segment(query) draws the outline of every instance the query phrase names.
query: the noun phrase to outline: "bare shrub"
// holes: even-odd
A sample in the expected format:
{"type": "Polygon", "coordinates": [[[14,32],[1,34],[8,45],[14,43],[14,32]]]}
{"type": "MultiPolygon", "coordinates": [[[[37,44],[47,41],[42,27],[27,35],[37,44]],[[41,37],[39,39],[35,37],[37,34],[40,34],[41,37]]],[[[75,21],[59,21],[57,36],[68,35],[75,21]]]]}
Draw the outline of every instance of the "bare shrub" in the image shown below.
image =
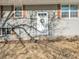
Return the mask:
{"type": "Polygon", "coordinates": [[[53,42],[58,41],[70,41],[70,42],[74,41],[78,41],[79,40],[79,36],[77,35],[71,37],[59,36],[54,39],[52,39],[53,42]]]}
{"type": "Polygon", "coordinates": [[[52,40],[53,42],[58,41],[62,41],[68,39],[64,36],[59,36],[52,40]]]}
{"type": "Polygon", "coordinates": [[[78,41],[79,40],[79,36],[75,35],[75,36],[68,38],[67,37],[67,41],[72,41],[70,42],[74,41],[78,41]]]}

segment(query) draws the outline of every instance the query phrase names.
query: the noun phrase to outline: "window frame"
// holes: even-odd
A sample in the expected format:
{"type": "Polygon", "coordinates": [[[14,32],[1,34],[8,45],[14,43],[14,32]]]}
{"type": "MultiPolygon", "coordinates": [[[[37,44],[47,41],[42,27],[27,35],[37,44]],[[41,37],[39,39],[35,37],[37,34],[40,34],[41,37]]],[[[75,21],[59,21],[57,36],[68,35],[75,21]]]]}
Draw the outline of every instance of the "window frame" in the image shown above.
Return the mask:
{"type": "Polygon", "coordinates": [[[8,29],[12,30],[12,28],[4,28],[0,28],[0,36],[5,36],[11,34],[11,32],[8,33],[9,30],[8,29]],[[4,29],[4,31],[2,30],[4,29]]]}
{"type": "Polygon", "coordinates": [[[78,18],[78,6],[77,4],[71,4],[70,7],[70,18],[78,18]],[[77,7],[77,8],[72,11],[77,13],[76,14],[77,16],[71,17],[71,10],[72,12],[71,7],[73,5],[77,7]]]}
{"type": "MultiPolygon", "coordinates": [[[[68,7],[68,16],[67,17],[63,17],[62,14],[63,13],[62,6],[65,4],[62,4],[61,7],[61,17],[64,18],[69,18],[69,4],[68,7]]],[[[65,11],[67,12],[66,9],[65,11]]],[[[67,5],[66,3],[65,5],[67,5]]]]}
{"type": "Polygon", "coordinates": [[[61,18],[65,18],[63,19],[67,18],[66,19],[78,18],[79,17],[78,12],[79,12],[78,9],[78,5],[77,4],[64,4],[67,5],[69,6],[68,12],[69,16],[67,17],[62,17],[62,5],[65,5],[63,4],[61,4],[61,18]],[[76,5],[77,7],[77,17],[71,17],[71,10],[70,9],[71,5],[76,5]]]}
{"type": "Polygon", "coordinates": [[[20,6],[16,5],[18,6],[14,5],[14,18],[18,18],[22,18],[23,16],[23,6],[20,6]],[[16,14],[16,9],[15,8],[17,7],[21,7],[21,10],[17,11],[21,13],[21,14],[22,15],[17,17],[16,14]]]}

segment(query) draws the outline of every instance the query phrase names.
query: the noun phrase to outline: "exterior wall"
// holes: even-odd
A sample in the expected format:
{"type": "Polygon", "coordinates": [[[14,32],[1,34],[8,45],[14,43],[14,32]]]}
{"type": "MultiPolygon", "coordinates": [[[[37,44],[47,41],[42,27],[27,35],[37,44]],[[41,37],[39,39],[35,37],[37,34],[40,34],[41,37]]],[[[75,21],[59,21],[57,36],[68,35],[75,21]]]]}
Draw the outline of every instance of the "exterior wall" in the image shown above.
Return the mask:
{"type": "Polygon", "coordinates": [[[58,29],[55,34],[55,36],[59,36],[63,35],[61,36],[71,37],[77,35],[79,36],[79,18],[73,18],[69,19],[65,18],[67,19],[62,19],[59,21],[59,25],[58,26],[57,25],[58,29]]]}
{"type": "MultiPolygon", "coordinates": [[[[52,18],[54,15],[54,13],[57,17],[58,16],[60,15],[56,13],[60,11],[59,10],[56,6],[58,5],[32,5],[34,6],[30,5],[26,5],[28,6],[24,6],[24,12],[23,10],[24,14],[24,17],[19,19],[17,18],[12,17],[6,24],[5,27],[12,27],[7,24],[10,23],[11,25],[26,24],[33,25],[31,26],[37,27],[37,19],[36,15],[37,17],[37,12],[41,12],[40,11],[44,12],[48,12],[48,21],[50,25],[50,27],[48,27],[49,31],[48,30],[48,35],[46,36],[52,36],[50,37],[57,36],[62,36],[60,35],[64,36],[68,36],[66,37],[77,35],[79,35],[79,26],[78,28],[79,22],[79,18],[75,18],[69,19],[70,18],[63,19],[65,18],[57,19],[57,21],[53,21],[52,18]],[[53,25],[54,23],[58,25],[55,26],[53,25]],[[51,25],[50,23],[51,21],[51,25]],[[35,19],[32,19],[33,18],[35,19]]],[[[28,35],[21,29],[16,29],[15,31],[23,38],[25,39],[26,37],[26,39],[29,38],[30,39],[28,35]]],[[[5,7],[5,11],[4,9],[5,13],[0,24],[2,24],[6,17],[10,12],[11,11],[11,7],[9,6],[7,7],[5,7]]],[[[24,27],[27,31],[28,32],[33,36],[36,36],[37,35],[37,31],[31,28],[25,27],[24,27]]],[[[18,38],[14,35],[9,35],[9,39],[15,39],[18,38]]],[[[40,33],[42,35],[46,35],[44,33],[40,33]]]]}
{"type": "MultiPolygon", "coordinates": [[[[37,12],[48,12],[48,22],[50,22],[53,15],[57,13],[57,5],[27,5],[27,6],[24,6],[24,9],[25,10],[24,13],[25,13],[25,16],[27,18],[28,21],[27,23],[28,23],[36,28],[37,28],[37,12]],[[36,19],[30,19],[31,17],[36,19]]],[[[37,36],[38,34],[37,33],[39,32],[31,28],[31,29],[28,30],[29,32],[32,36],[37,36]]],[[[50,32],[50,30],[48,31],[48,35],[44,33],[40,33],[40,35],[47,35],[48,36],[48,35],[52,35],[52,32],[50,32]]],[[[49,28],[48,28],[49,29],[49,28]]],[[[53,28],[52,28],[53,29],[53,28]]]]}

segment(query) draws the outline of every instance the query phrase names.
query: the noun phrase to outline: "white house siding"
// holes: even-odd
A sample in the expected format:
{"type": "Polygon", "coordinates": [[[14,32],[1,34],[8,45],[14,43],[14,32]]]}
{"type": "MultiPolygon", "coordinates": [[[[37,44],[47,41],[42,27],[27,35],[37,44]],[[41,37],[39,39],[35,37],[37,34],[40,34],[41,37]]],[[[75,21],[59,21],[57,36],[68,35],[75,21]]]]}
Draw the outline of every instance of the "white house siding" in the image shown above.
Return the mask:
{"type": "Polygon", "coordinates": [[[69,37],[77,35],[79,36],[79,18],[73,18],[69,19],[65,18],[67,19],[61,19],[59,25],[58,24],[59,30],[55,32],[55,36],[62,36],[60,35],[69,37]]]}
{"type": "MultiPolygon", "coordinates": [[[[21,19],[20,17],[20,19],[16,18],[12,17],[14,18],[12,18],[6,23],[5,27],[8,27],[6,26],[11,27],[9,26],[8,25],[7,23],[9,23],[13,25],[16,24],[14,25],[23,24],[27,24],[31,25],[35,27],[37,27],[37,22],[36,24],[37,20],[37,17],[36,16],[37,12],[41,11],[44,12],[42,11],[48,12],[48,22],[50,23],[51,21],[51,19],[55,13],[56,16],[57,10],[56,5],[52,6],[48,5],[41,6],[43,5],[39,6],[40,5],[37,6],[33,5],[35,6],[31,6],[27,5],[29,6],[25,6],[25,11],[24,9],[25,17],[21,19]],[[35,19],[31,19],[31,17],[33,18],[35,19]]],[[[58,19],[56,23],[57,23],[56,27],[53,26],[54,21],[52,21],[52,24],[50,24],[50,27],[52,27],[50,30],[48,26],[49,31],[48,29],[48,35],[46,36],[52,36],[50,37],[57,36],[62,36],[60,35],[64,36],[68,36],[66,37],[77,35],[79,35],[79,18],[69,18],[71,19],[67,18],[66,19],[64,18],[60,18],[62,19],[58,19]]],[[[24,39],[28,39],[29,38],[30,39],[28,35],[21,29],[19,30],[20,29],[16,29],[16,32],[24,39]]],[[[31,28],[25,27],[26,30],[33,36],[37,36],[37,31],[35,31],[35,30],[31,28]]],[[[9,38],[12,39],[16,39],[16,36],[14,35],[9,35],[9,38]]],[[[11,11],[10,10],[6,11],[6,12],[5,16],[11,11]]],[[[5,20],[6,17],[5,17],[1,20],[5,20]]],[[[41,35],[46,35],[43,33],[41,33],[41,35]]]]}

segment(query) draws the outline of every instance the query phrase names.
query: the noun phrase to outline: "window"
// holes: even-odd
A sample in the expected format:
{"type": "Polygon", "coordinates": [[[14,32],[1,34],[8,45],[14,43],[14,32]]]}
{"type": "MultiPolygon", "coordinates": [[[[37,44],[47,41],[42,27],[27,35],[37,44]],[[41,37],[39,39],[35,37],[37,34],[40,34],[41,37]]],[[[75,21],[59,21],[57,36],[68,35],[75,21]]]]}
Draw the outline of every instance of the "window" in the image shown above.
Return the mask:
{"type": "Polygon", "coordinates": [[[15,6],[15,17],[22,17],[23,15],[23,11],[21,10],[23,10],[22,6],[15,6]]]}
{"type": "Polygon", "coordinates": [[[6,28],[2,28],[2,35],[6,35],[7,33],[7,32],[6,28]]]}
{"type": "Polygon", "coordinates": [[[2,18],[7,18],[10,13],[10,17],[11,16],[10,12],[13,11],[13,6],[12,5],[8,6],[10,5],[3,5],[5,6],[1,6],[1,10],[2,18]]]}
{"type": "Polygon", "coordinates": [[[0,28],[0,36],[5,36],[9,34],[11,34],[11,28],[0,28]]]}
{"type": "Polygon", "coordinates": [[[62,17],[69,17],[69,6],[67,5],[62,5],[62,17]]]}
{"type": "Polygon", "coordinates": [[[78,13],[77,15],[78,11],[77,8],[78,10],[77,5],[71,5],[70,8],[70,17],[78,17],[78,13]]]}
{"type": "Polygon", "coordinates": [[[62,5],[62,17],[78,17],[78,6],[76,5],[69,5],[71,6],[67,5],[62,5]]]}

